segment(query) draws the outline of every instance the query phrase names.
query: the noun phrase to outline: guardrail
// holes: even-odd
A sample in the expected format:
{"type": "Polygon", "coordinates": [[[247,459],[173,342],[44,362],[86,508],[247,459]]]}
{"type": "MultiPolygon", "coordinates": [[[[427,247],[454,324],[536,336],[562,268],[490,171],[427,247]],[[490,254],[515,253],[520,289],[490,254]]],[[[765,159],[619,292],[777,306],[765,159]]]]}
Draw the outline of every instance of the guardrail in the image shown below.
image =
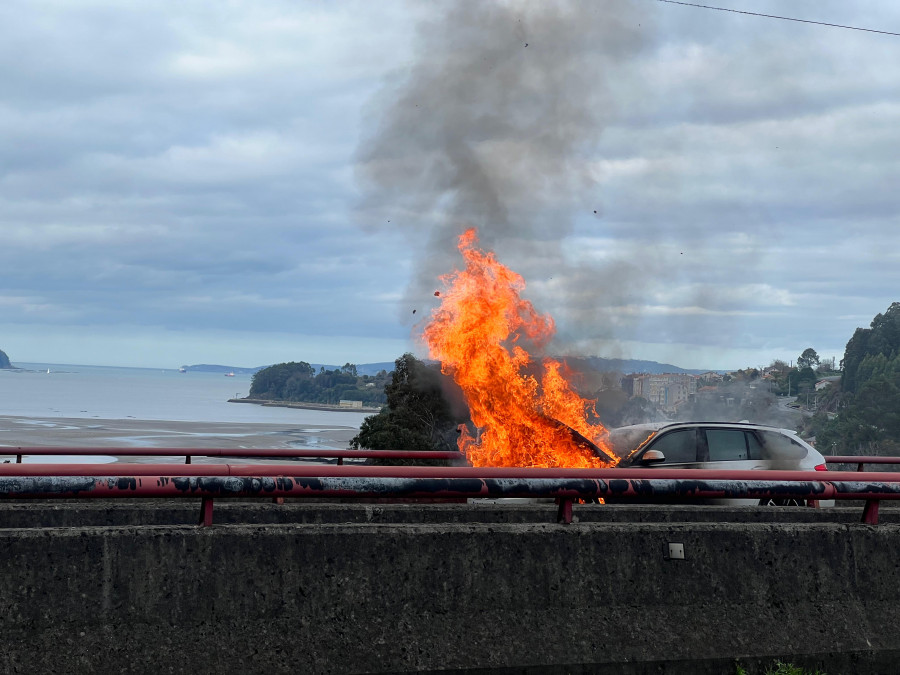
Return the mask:
{"type": "Polygon", "coordinates": [[[862,522],[877,525],[880,500],[900,500],[900,474],[869,472],[863,481],[857,472],[774,471],[721,471],[680,469],[514,469],[455,467],[297,465],[293,464],[54,464],[0,463],[0,498],[28,499],[43,498],[141,498],[197,497],[202,499],[200,524],[212,525],[213,499],[258,497],[275,498],[460,498],[551,497],[558,500],[557,522],[570,523],[575,500],[610,499],[664,501],[734,498],[757,499],[866,500],[862,522]]]}
{"type": "Polygon", "coordinates": [[[865,464],[872,464],[895,465],[900,464],[900,457],[878,456],[825,456],[826,464],[857,464],[857,471],[861,472],[865,471],[865,464]]]}

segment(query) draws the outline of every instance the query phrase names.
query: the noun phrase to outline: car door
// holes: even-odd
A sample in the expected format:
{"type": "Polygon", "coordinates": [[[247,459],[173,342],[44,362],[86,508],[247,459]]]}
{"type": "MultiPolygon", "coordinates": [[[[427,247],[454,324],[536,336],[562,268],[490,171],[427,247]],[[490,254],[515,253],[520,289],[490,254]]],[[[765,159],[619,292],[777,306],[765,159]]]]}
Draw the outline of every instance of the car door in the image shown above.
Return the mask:
{"type": "Polygon", "coordinates": [[[706,455],[702,468],[720,470],[747,470],[768,468],[768,463],[763,457],[762,447],[759,439],[752,430],[723,428],[703,428],[701,441],[706,455]]]}
{"type": "Polygon", "coordinates": [[[654,438],[635,460],[631,466],[638,467],[667,468],[671,469],[680,468],[699,468],[701,459],[698,453],[698,437],[696,428],[666,430],[654,438]],[[642,458],[651,450],[662,452],[665,458],[663,461],[643,462],[642,458]]]}
{"type": "MultiPolygon", "coordinates": [[[[753,430],[747,429],[719,428],[702,428],[700,432],[701,451],[705,456],[705,461],[701,465],[702,469],[717,470],[748,470],[768,468],[769,462],[764,459],[760,440],[753,430]]],[[[712,502],[720,505],[749,506],[758,504],[759,500],[749,499],[726,498],[712,502]]]]}

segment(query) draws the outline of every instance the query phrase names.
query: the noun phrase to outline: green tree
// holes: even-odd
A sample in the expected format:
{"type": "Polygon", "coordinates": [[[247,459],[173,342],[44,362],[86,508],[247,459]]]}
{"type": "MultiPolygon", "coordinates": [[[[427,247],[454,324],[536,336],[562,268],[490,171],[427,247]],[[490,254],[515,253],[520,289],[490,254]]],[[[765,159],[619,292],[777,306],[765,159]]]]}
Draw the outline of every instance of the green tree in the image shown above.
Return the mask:
{"type": "Polygon", "coordinates": [[[868,329],[858,328],[847,344],[844,357],[841,362],[842,372],[842,390],[848,393],[855,393],[861,382],[858,377],[858,369],[863,360],[868,356],[879,354],[890,357],[900,349],[900,302],[893,302],[885,313],[876,315],[868,329]]]}
{"type": "Polygon", "coordinates": [[[805,393],[813,390],[817,379],[816,373],[808,366],[798,370],[796,369],[788,372],[788,379],[790,391],[794,394],[805,393]]]}
{"type": "Polygon", "coordinates": [[[467,411],[455,411],[445,392],[454,389],[455,385],[435,367],[426,364],[407,353],[396,360],[390,383],[385,386],[387,405],[379,414],[365,418],[358,433],[350,442],[352,448],[407,450],[455,450],[456,428],[468,418],[467,411]]]}
{"type": "Polygon", "coordinates": [[[292,390],[297,388],[297,384],[288,385],[289,381],[295,380],[312,379],[314,371],[310,364],[301,361],[278,364],[257,371],[252,378],[249,398],[274,399],[281,399],[290,400],[286,394],[286,390],[292,390]]]}
{"type": "Polygon", "coordinates": [[[797,360],[797,367],[801,370],[805,368],[815,368],[819,363],[820,359],[816,351],[811,347],[804,350],[797,360]]]}
{"type": "Polygon", "coordinates": [[[900,455],[900,303],[894,302],[884,314],[877,314],[869,329],[858,328],[848,342],[842,362],[843,370],[839,396],[834,407],[837,413],[817,437],[817,444],[824,450],[833,454],[875,454],[900,455]]]}
{"type": "Polygon", "coordinates": [[[321,368],[318,373],[307,362],[292,362],[273,365],[258,371],[253,377],[249,397],[253,398],[336,405],[343,399],[360,400],[366,405],[378,406],[386,401],[384,393],[374,387],[367,387],[368,379],[357,375],[355,365],[349,363],[340,369],[328,370],[321,368]]]}

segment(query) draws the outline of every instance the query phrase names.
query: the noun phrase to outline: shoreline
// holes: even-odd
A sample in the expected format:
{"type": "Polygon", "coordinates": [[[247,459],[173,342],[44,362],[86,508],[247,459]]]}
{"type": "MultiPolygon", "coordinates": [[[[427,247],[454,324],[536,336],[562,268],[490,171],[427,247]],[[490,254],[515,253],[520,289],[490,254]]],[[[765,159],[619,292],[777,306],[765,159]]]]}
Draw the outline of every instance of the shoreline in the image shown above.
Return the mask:
{"type": "Polygon", "coordinates": [[[154,447],[207,448],[239,449],[244,448],[291,448],[347,449],[350,440],[358,433],[358,427],[312,422],[282,423],[268,422],[208,422],[165,420],[78,418],[45,416],[35,417],[0,415],[0,457],[8,457],[15,448],[36,446],[77,447],[98,449],[116,447],[147,448],[150,455],[154,447]]]}
{"type": "Polygon", "coordinates": [[[292,408],[325,411],[332,412],[350,412],[372,414],[380,413],[381,407],[368,407],[354,408],[323,404],[273,400],[267,399],[232,398],[227,400],[230,403],[246,403],[258,405],[265,407],[275,407],[292,408]]]}

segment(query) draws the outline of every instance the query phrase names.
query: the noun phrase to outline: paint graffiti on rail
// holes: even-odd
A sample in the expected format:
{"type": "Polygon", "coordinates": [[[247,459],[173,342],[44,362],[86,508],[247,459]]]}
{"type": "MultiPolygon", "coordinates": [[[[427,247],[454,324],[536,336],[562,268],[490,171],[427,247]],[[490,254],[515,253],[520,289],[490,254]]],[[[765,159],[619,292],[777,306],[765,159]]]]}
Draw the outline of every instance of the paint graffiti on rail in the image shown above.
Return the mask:
{"type": "Polygon", "coordinates": [[[4,494],[18,496],[22,494],[33,494],[37,496],[45,495],[53,495],[63,492],[69,492],[75,494],[91,492],[95,489],[95,479],[91,477],[49,476],[22,476],[20,477],[11,477],[0,481],[0,494],[4,494]]]}

